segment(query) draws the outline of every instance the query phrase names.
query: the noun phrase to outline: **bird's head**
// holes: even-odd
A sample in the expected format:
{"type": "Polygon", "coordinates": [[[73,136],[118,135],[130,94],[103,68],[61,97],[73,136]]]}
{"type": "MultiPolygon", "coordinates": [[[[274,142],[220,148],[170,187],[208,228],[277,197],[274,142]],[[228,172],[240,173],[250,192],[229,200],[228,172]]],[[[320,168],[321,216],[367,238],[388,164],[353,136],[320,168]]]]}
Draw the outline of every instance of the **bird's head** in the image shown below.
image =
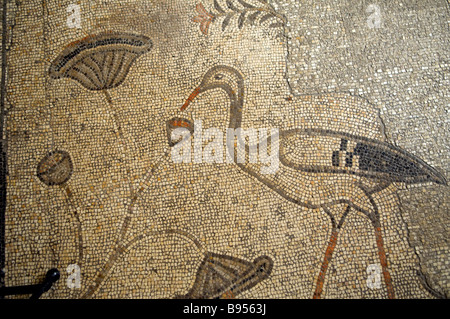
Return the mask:
{"type": "Polygon", "coordinates": [[[224,90],[230,95],[236,96],[239,98],[238,94],[243,95],[243,77],[239,71],[229,66],[220,65],[214,67],[207,71],[202,80],[199,86],[193,91],[184,104],[181,108],[181,111],[184,111],[195,98],[200,94],[209,90],[219,88],[224,90]]]}

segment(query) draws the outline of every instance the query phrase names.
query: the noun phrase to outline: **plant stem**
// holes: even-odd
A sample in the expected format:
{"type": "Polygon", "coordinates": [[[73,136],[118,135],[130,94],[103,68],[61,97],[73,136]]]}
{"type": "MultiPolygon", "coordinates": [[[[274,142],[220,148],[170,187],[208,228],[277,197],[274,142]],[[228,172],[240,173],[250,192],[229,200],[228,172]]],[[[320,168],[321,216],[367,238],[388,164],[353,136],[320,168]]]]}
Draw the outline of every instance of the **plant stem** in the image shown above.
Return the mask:
{"type": "MultiPolygon", "coordinates": [[[[122,241],[126,236],[133,214],[133,209],[135,205],[145,189],[144,184],[156,171],[164,156],[168,154],[167,150],[158,160],[154,167],[148,170],[140,184],[140,188],[135,192],[127,209],[127,213],[115,244],[115,247],[108,260],[99,273],[98,273],[93,285],[84,293],[82,297],[83,299],[91,297],[98,289],[103,281],[104,281],[117,260],[123,253],[126,250],[134,244],[137,240],[136,238],[131,240],[128,244],[122,245],[122,241]]],[[[180,234],[190,239],[195,243],[197,247],[201,246],[197,240],[191,235],[182,231],[168,230],[167,233],[171,232],[180,234]]],[[[156,232],[150,232],[150,234],[154,234],[156,232]]],[[[144,236],[141,235],[137,237],[144,236]]]]}
{"type": "Polygon", "coordinates": [[[62,189],[66,196],[67,200],[69,204],[73,210],[73,215],[75,218],[77,222],[77,228],[78,254],[78,258],[76,262],[77,265],[81,268],[81,267],[83,260],[83,241],[82,224],[74,202],[73,201],[73,196],[72,192],[67,184],[60,185],[61,190],[62,189]]]}
{"type": "Polygon", "coordinates": [[[81,298],[84,299],[90,298],[100,287],[102,283],[107,277],[114,266],[117,260],[123,253],[131,248],[142,240],[150,236],[163,235],[161,234],[170,235],[179,235],[188,240],[194,243],[200,252],[205,255],[207,251],[199,241],[193,236],[185,231],[173,229],[167,229],[169,230],[153,231],[149,231],[137,236],[124,245],[118,245],[115,250],[110,256],[108,260],[99,273],[94,281],[94,284],[85,292],[81,298]]]}
{"type": "MultiPolygon", "coordinates": [[[[121,146],[123,162],[125,163],[126,159],[126,154],[129,154],[129,152],[123,131],[116,111],[113,105],[111,97],[108,91],[106,90],[101,91],[103,92],[109,105],[112,112],[115,125],[117,129],[117,137],[121,146]]],[[[134,191],[131,179],[131,173],[130,168],[131,167],[127,166],[126,167],[127,176],[125,177],[129,186],[130,194],[130,198],[134,198],[134,191]]]]}

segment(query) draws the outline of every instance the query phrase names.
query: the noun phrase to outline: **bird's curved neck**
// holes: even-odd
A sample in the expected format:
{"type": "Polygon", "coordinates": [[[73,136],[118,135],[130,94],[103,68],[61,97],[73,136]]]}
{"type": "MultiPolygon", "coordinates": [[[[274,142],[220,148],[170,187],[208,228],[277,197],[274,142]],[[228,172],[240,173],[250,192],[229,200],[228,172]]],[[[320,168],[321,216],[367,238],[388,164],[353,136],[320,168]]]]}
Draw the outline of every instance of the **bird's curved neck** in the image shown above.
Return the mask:
{"type": "Polygon", "coordinates": [[[242,116],[244,100],[244,86],[243,81],[240,81],[235,89],[227,84],[223,84],[218,86],[226,92],[229,97],[230,101],[230,115],[229,128],[233,128],[235,129],[241,127],[242,120],[242,116]]]}

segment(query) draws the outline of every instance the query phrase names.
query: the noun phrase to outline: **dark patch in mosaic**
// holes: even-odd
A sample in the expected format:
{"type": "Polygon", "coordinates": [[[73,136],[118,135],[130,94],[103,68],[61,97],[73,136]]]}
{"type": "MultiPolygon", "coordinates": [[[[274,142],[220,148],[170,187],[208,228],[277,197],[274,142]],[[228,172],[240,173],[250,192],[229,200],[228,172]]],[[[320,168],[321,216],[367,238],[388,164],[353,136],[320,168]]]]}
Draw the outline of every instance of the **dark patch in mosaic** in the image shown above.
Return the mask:
{"type": "Polygon", "coordinates": [[[179,296],[176,298],[193,299],[229,299],[234,298],[243,292],[252,288],[270,276],[273,268],[273,262],[271,258],[267,256],[261,256],[257,258],[252,262],[226,255],[212,253],[208,253],[203,260],[197,272],[195,283],[188,293],[184,296],[179,296]]]}

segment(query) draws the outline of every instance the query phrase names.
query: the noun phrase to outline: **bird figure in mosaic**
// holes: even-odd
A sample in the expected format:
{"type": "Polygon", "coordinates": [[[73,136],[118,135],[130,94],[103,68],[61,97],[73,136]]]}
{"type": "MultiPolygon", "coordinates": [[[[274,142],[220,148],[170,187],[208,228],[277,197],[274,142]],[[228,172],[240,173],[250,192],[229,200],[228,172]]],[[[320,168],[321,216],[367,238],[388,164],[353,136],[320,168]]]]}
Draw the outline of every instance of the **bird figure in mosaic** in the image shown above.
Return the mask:
{"type": "MultiPolygon", "coordinates": [[[[443,175],[420,159],[386,142],[342,132],[316,128],[309,129],[294,129],[280,130],[278,134],[266,136],[267,147],[275,147],[274,140],[278,139],[280,168],[270,174],[262,174],[260,169],[263,164],[238,161],[234,149],[229,149],[237,145],[228,143],[228,154],[235,154],[234,161],[239,168],[262,183],[288,201],[309,209],[319,209],[329,216],[332,228],[331,235],[317,280],[316,287],[313,298],[317,299],[321,298],[327,269],[332,257],[340,231],[348,214],[353,211],[368,217],[374,228],[380,263],[389,299],[395,298],[394,288],[388,268],[382,233],[379,210],[374,199],[375,195],[394,183],[412,184],[432,182],[447,185],[447,181],[443,175]]],[[[241,129],[242,117],[244,109],[244,78],[241,72],[230,66],[215,66],[206,72],[200,84],[187,99],[181,108],[182,112],[202,93],[212,90],[223,90],[229,99],[230,106],[229,129],[241,129]]],[[[251,147],[237,134],[237,142],[245,145],[245,152],[248,160],[251,147]]]]}

